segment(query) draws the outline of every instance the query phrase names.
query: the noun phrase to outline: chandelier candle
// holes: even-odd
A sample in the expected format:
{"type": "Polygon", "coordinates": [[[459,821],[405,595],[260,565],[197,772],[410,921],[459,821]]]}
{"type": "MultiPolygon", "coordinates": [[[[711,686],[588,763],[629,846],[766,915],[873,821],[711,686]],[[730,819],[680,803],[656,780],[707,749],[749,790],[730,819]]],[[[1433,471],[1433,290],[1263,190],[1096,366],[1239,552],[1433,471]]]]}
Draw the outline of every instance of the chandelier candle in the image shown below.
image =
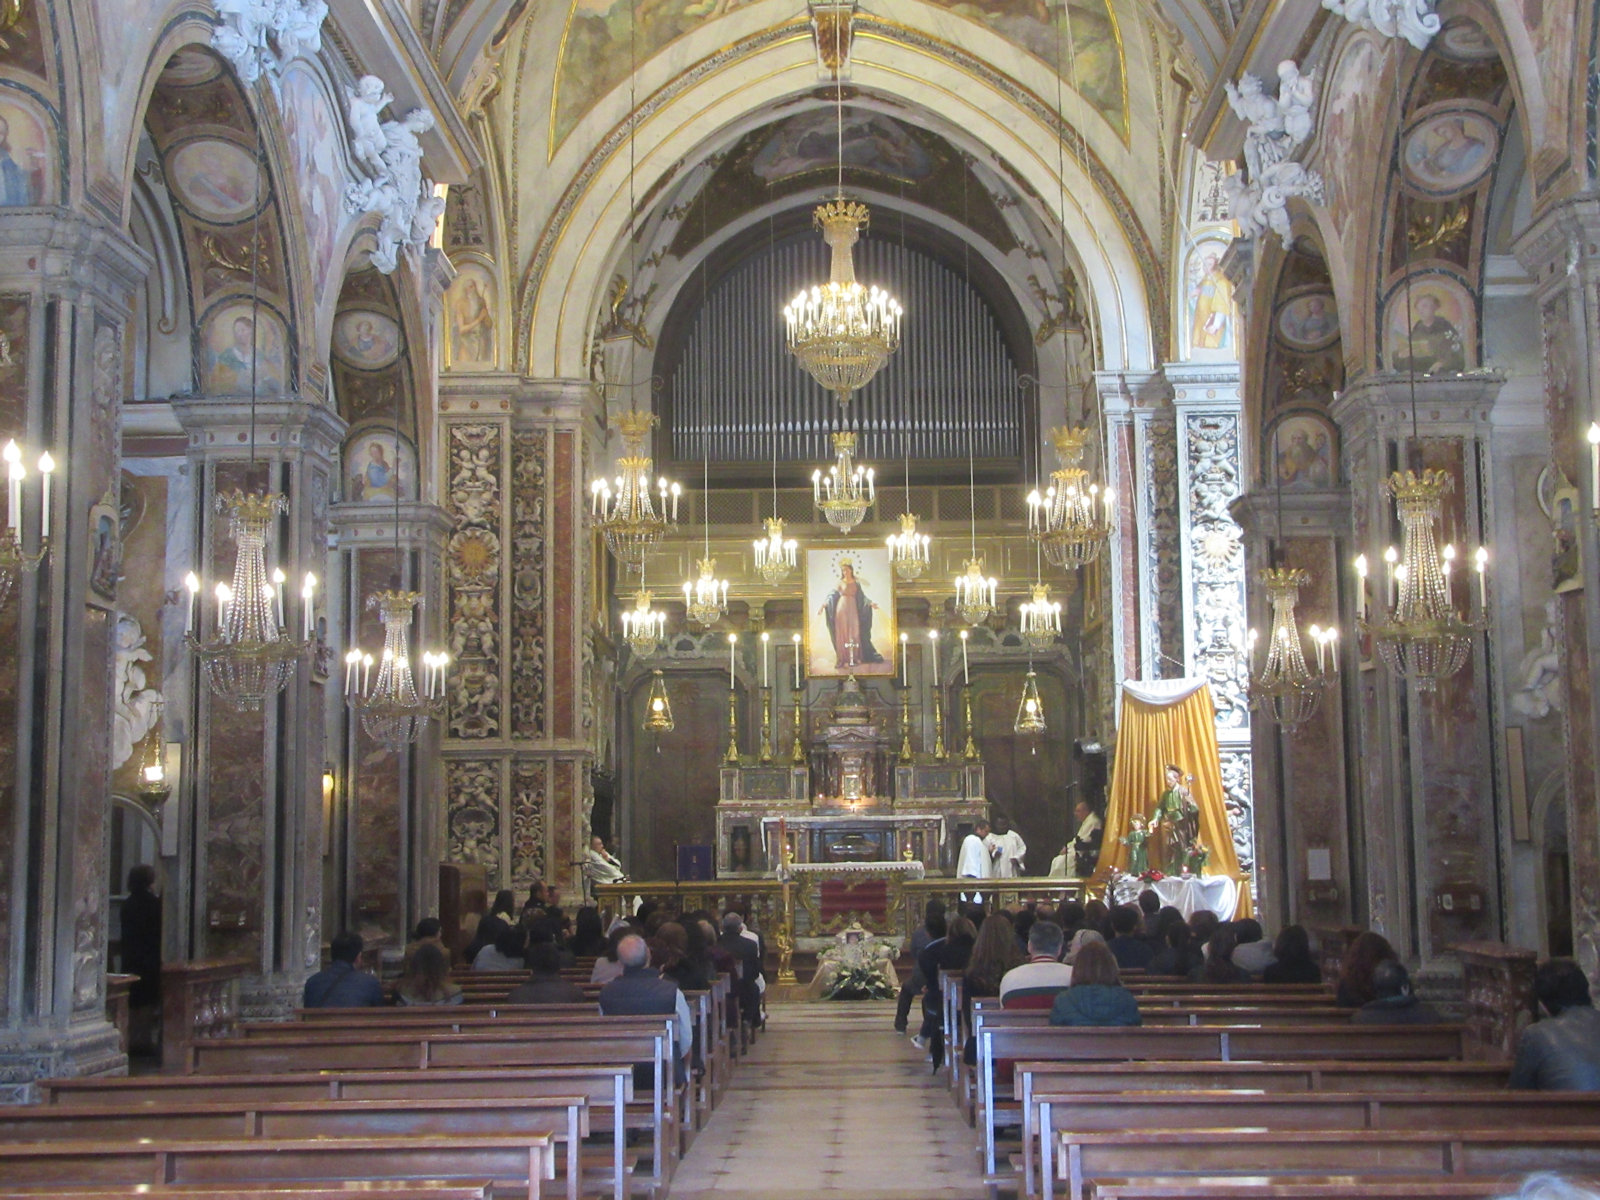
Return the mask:
{"type": "Polygon", "coordinates": [[[937,689],[939,683],[939,665],[938,642],[939,634],[938,630],[931,630],[929,634],[930,644],[930,654],[932,670],[932,686],[937,689]]]}
{"type": "Polygon", "coordinates": [[[736,686],[735,674],[736,664],[736,656],[737,634],[731,632],[727,635],[730,652],[730,691],[734,690],[736,686]]]}
{"type": "Polygon", "coordinates": [[[909,633],[900,632],[902,667],[902,688],[908,688],[908,649],[909,633]]]}
{"type": "Polygon", "coordinates": [[[762,652],[762,688],[770,688],[769,667],[770,633],[763,630],[760,637],[762,652]]]}
{"type": "Polygon", "coordinates": [[[961,643],[963,674],[963,687],[970,686],[970,674],[967,651],[967,644],[969,635],[967,630],[962,630],[959,635],[961,643]]]}
{"type": "Polygon", "coordinates": [[[791,636],[794,649],[794,661],[793,665],[794,683],[794,689],[798,695],[801,683],[801,636],[798,632],[791,636]]]}

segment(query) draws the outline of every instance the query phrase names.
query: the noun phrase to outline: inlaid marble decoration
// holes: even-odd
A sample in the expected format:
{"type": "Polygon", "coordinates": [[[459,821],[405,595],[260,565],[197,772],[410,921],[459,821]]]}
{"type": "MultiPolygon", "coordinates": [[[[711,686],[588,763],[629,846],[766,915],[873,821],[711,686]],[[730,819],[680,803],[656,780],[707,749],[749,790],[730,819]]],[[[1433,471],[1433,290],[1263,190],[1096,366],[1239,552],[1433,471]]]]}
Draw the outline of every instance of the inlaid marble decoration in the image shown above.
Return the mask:
{"type": "Polygon", "coordinates": [[[348,441],[344,452],[345,472],[345,500],[351,502],[392,504],[397,500],[410,500],[416,497],[417,471],[415,450],[404,437],[397,438],[393,429],[376,428],[359,433],[348,441]]]}
{"type": "Polygon", "coordinates": [[[183,143],[169,153],[165,172],[168,185],[182,204],[198,217],[219,224],[231,224],[251,216],[259,205],[262,189],[262,172],[250,150],[234,142],[220,139],[200,139],[183,143]]]}
{"type": "Polygon", "coordinates": [[[510,887],[521,889],[546,876],[546,843],[548,795],[548,763],[536,760],[513,763],[511,792],[510,887]]]}
{"type": "Polygon", "coordinates": [[[313,269],[316,295],[321,298],[334,265],[334,252],[342,217],[341,190],[345,177],[342,150],[342,127],[320,82],[308,63],[296,61],[285,70],[281,89],[282,117],[290,152],[293,177],[297,182],[309,258],[313,269]]]}
{"type": "Polygon", "coordinates": [[[393,318],[381,313],[358,309],[343,312],[335,319],[332,341],[333,352],[349,365],[368,370],[380,369],[394,362],[399,356],[403,347],[403,339],[399,325],[393,318]]]}
{"type": "Polygon", "coordinates": [[[483,263],[468,260],[457,264],[457,275],[446,296],[447,363],[451,369],[492,369],[496,361],[495,312],[495,286],[492,274],[483,263]]]}
{"type": "Polygon", "coordinates": [[[516,736],[542,737],[546,730],[546,585],[545,581],[547,529],[546,508],[546,434],[542,429],[515,432],[512,437],[511,588],[511,725],[516,736]]]}
{"type": "Polygon", "coordinates": [[[269,308],[246,301],[232,301],[214,310],[206,319],[201,348],[203,386],[206,393],[214,395],[248,395],[253,390],[261,394],[282,394],[285,386],[287,356],[285,331],[282,321],[269,308]]]}
{"type": "Polygon", "coordinates": [[[448,590],[451,665],[448,688],[450,737],[469,740],[497,738],[501,731],[501,619],[499,589],[502,554],[500,534],[502,432],[498,424],[462,423],[449,426],[447,504],[454,528],[446,548],[446,583],[448,590]]]}
{"type": "Polygon", "coordinates": [[[449,861],[482,864],[487,868],[491,888],[496,887],[500,876],[500,763],[495,759],[447,760],[445,764],[447,823],[447,857],[449,861]]]}
{"type": "Polygon", "coordinates": [[[1339,337],[1340,329],[1335,299],[1331,291],[1326,289],[1315,289],[1292,297],[1280,307],[1275,324],[1278,337],[1290,350],[1313,351],[1326,347],[1339,337]]]}
{"type": "Polygon", "coordinates": [[[52,202],[55,194],[56,155],[51,134],[46,123],[32,106],[23,101],[13,92],[0,92],[0,206],[10,207],[39,205],[52,202]]]}
{"type": "Polygon", "coordinates": [[[1433,114],[1415,125],[1402,141],[1402,158],[1408,180],[1433,195],[1453,195],[1475,186],[1490,170],[1497,158],[1499,142],[1498,128],[1488,117],[1477,111],[1464,109],[1433,114]]]}
{"type": "Polygon", "coordinates": [[[1390,369],[1428,374],[1460,372],[1476,364],[1476,310],[1465,288],[1457,280],[1443,274],[1433,273],[1414,276],[1409,285],[1403,280],[1390,291],[1385,303],[1385,343],[1387,364],[1390,369]]]}

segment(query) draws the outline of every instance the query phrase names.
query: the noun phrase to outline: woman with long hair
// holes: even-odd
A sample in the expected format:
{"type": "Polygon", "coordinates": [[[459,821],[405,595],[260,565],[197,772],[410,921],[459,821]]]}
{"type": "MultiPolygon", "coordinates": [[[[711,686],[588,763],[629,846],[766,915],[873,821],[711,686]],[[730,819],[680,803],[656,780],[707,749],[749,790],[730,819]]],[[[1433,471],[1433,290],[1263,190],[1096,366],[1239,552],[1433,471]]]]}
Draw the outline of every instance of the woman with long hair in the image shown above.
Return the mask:
{"type": "Polygon", "coordinates": [[[409,969],[394,986],[394,1002],[401,1006],[433,1006],[462,1004],[464,997],[463,989],[451,980],[449,960],[442,946],[436,942],[422,941],[412,955],[409,969]]]}
{"type": "Polygon", "coordinates": [[[1279,934],[1273,948],[1274,961],[1263,969],[1262,982],[1266,984],[1297,984],[1320,983],[1322,979],[1320,965],[1312,958],[1308,933],[1302,925],[1287,925],[1279,934]]]}
{"type": "Polygon", "coordinates": [[[1204,961],[1194,973],[1192,977],[1203,983],[1226,984],[1247,983],[1250,979],[1249,974],[1232,961],[1237,945],[1237,934],[1230,924],[1223,924],[1213,933],[1207,944],[1207,953],[1204,961]]]}
{"type": "Polygon", "coordinates": [[[1390,943],[1381,934],[1368,930],[1357,936],[1343,955],[1335,1003],[1340,1007],[1358,1008],[1376,998],[1371,979],[1375,968],[1382,961],[1397,957],[1390,943]]]}
{"type": "Polygon", "coordinates": [[[1027,955],[1019,944],[1010,918],[1003,911],[989,914],[978,932],[964,973],[963,1006],[970,1015],[970,998],[999,996],[1000,981],[1007,971],[1027,961],[1027,955]]]}
{"type": "Polygon", "coordinates": [[[1107,944],[1098,939],[1085,941],[1076,951],[1071,985],[1055,997],[1050,1013],[1049,1024],[1060,1026],[1139,1026],[1142,1022],[1136,996],[1121,984],[1120,973],[1115,957],[1107,944]]]}

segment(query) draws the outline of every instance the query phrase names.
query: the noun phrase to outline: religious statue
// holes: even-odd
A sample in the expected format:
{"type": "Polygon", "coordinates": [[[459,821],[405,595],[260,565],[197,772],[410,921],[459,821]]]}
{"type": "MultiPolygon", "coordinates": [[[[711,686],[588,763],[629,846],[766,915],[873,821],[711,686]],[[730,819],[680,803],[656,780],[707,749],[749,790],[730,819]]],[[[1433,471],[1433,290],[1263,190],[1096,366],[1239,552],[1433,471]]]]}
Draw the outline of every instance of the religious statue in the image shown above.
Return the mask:
{"type": "Polygon", "coordinates": [[[378,113],[394,99],[380,78],[371,74],[360,78],[354,88],[344,88],[347,102],[351,149],[354,156],[376,173],[382,173],[384,169],[382,153],[387,144],[378,113]]]}
{"type": "Polygon", "coordinates": [[[1181,869],[1188,847],[1199,837],[1199,809],[1187,785],[1194,777],[1185,775],[1177,766],[1169,764],[1165,769],[1167,788],[1158,799],[1151,823],[1160,827],[1161,834],[1161,866],[1170,872],[1181,869]]]}
{"type": "Polygon", "coordinates": [[[1232,110],[1247,127],[1243,152],[1247,171],[1227,177],[1222,184],[1228,198],[1230,216],[1239,224],[1243,238],[1253,238],[1269,229],[1278,233],[1287,248],[1293,237],[1286,206],[1289,199],[1301,195],[1317,205],[1323,203],[1323,182],[1320,175],[1291,160],[1291,156],[1305,141],[1314,127],[1315,86],[1311,74],[1303,74],[1291,59],[1278,64],[1279,92],[1275,98],[1267,95],[1259,78],[1246,73],[1236,86],[1230,82],[1225,89],[1232,110]]]}
{"type": "Polygon", "coordinates": [[[1184,866],[1186,872],[1199,876],[1204,876],[1211,852],[1197,836],[1188,846],[1185,853],[1184,866]]]}
{"type": "Polygon", "coordinates": [[[856,577],[853,562],[846,557],[839,562],[839,579],[827,595],[820,611],[824,617],[830,634],[836,665],[843,670],[863,664],[884,662],[883,656],[872,644],[873,615],[878,606],[867,595],[856,577]]]}
{"type": "Polygon", "coordinates": [[[1131,875],[1142,875],[1148,869],[1147,852],[1147,842],[1149,835],[1146,831],[1144,817],[1135,815],[1132,819],[1129,832],[1119,840],[1129,848],[1129,857],[1128,870],[1131,875]]]}

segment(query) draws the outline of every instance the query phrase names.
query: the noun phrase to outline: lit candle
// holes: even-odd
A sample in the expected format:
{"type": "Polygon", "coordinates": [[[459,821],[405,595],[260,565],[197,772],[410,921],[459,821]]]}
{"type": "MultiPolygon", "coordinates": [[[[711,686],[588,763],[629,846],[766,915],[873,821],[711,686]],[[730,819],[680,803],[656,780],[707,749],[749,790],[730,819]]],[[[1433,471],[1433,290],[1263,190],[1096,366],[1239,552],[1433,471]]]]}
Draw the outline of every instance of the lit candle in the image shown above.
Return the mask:
{"type": "Polygon", "coordinates": [[[1395,605],[1397,598],[1397,574],[1398,552],[1395,547],[1391,546],[1384,550],[1387,578],[1387,590],[1388,604],[1391,608],[1395,605]]]}
{"type": "Polygon", "coordinates": [[[1487,606],[1486,591],[1486,566],[1488,558],[1488,550],[1481,546],[1475,551],[1475,567],[1478,577],[1479,586],[1480,608],[1486,611],[1487,606]]]}
{"type": "Polygon", "coordinates": [[[930,655],[932,666],[932,684],[936,689],[939,684],[939,660],[938,645],[939,631],[935,629],[930,631],[930,655]]]}
{"type": "Polygon", "coordinates": [[[734,689],[736,685],[735,679],[737,634],[730,632],[728,635],[728,642],[730,649],[730,690],[734,689]]]}
{"type": "Polygon", "coordinates": [[[1600,508],[1600,423],[1591,423],[1587,431],[1587,439],[1590,449],[1591,483],[1591,507],[1600,508]]]}
{"type": "Polygon", "coordinates": [[[218,605],[218,615],[217,619],[219,631],[226,625],[228,617],[228,611],[232,601],[233,595],[228,584],[219,582],[216,586],[215,593],[218,605]]]}
{"type": "Polygon", "coordinates": [[[970,685],[970,672],[968,660],[967,647],[969,632],[964,629],[959,634],[961,642],[963,673],[963,686],[970,685]]]}
{"type": "Polygon", "coordinates": [[[1329,643],[1333,674],[1337,675],[1339,671],[1339,657],[1337,645],[1339,634],[1336,627],[1330,627],[1326,632],[1325,636],[1329,643]]]}
{"type": "Polygon", "coordinates": [[[347,695],[354,691],[356,680],[356,672],[361,663],[362,657],[361,651],[353,647],[346,655],[344,659],[346,666],[345,691],[347,695]]]}
{"type": "Polygon", "coordinates": [[[281,629],[285,627],[283,593],[286,576],[281,569],[275,568],[272,573],[273,595],[277,626],[281,629]]]}
{"type": "Polygon", "coordinates": [[[1365,619],[1367,604],[1367,583],[1369,567],[1367,558],[1365,554],[1358,554],[1353,562],[1358,578],[1358,585],[1356,598],[1358,619],[1365,619]]]}
{"type": "Polygon", "coordinates": [[[798,693],[801,681],[801,670],[800,666],[801,652],[801,636],[798,632],[792,635],[794,653],[793,671],[794,681],[794,689],[798,693]]]}
{"type": "Polygon", "coordinates": [[[308,572],[304,579],[302,591],[303,611],[303,639],[310,642],[313,630],[313,601],[316,582],[315,575],[308,572]]]}
{"type": "Polygon", "coordinates": [[[14,440],[9,440],[0,454],[0,458],[9,465],[8,519],[11,530],[20,538],[21,483],[24,473],[21,463],[21,452],[14,440]]]}
{"type": "Polygon", "coordinates": [[[764,630],[760,636],[762,652],[762,685],[764,689],[770,687],[769,668],[770,633],[764,630]]]}
{"type": "Polygon", "coordinates": [[[47,539],[50,531],[51,510],[50,501],[51,476],[55,468],[55,463],[51,455],[47,452],[41,455],[38,466],[42,477],[41,539],[47,539]]]}
{"type": "Polygon", "coordinates": [[[1314,642],[1318,675],[1324,673],[1325,667],[1325,645],[1322,635],[1322,631],[1318,625],[1312,624],[1308,629],[1308,634],[1314,642]]]}
{"type": "Polygon", "coordinates": [[[189,595],[186,616],[185,635],[193,634],[198,604],[198,595],[200,588],[200,581],[195,573],[189,571],[184,578],[184,583],[189,595]]]}
{"type": "Polygon", "coordinates": [[[905,632],[901,632],[900,637],[902,649],[902,688],[909,688],[908,677],[908,663],[909,659],[908,650],[908,645],[909,635],[905,632]]]}

